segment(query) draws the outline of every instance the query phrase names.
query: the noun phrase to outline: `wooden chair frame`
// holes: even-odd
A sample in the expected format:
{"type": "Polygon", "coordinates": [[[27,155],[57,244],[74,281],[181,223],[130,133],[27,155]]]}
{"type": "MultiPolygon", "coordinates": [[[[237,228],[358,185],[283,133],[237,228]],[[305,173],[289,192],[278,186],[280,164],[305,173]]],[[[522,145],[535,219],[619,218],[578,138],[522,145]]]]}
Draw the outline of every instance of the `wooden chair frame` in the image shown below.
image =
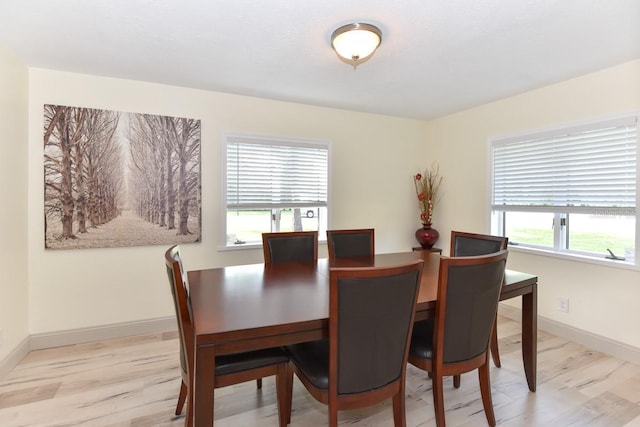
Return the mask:
{"type": "Polygon", "coordinates": [[[343,235],[352,235],[357,234],[364,235],[368,235],[369,239],[370,253],[367,255],[372,256],[375,254],[375,230],[372,228],[365,229],[351,229],[329,230],[326,231],[327,236],[327,240],[328,256],[330,263],[336,259],[336,252],[335,243],[333,237],[343,235]]]}
{"type": "Polygon", "coordinates": [[[409,325],[414,324],[416,306],[422,272],[423,260],[417,260],[407,264],[393,267],[355,268],[341,268],[331,269],[329,303],[330,307],[329,322],[329,385],[328,390],[319,389],[311,383],[292,361],[289,364],[289,377],[287,383],[287,406],[290,422],[291,401],[293,381],[293,373],[297,376],[308,391],[317,400],[328,405],[329,419],[329,427],[337,427],[338,411],[370,406],[392,397],[394,423],[396,427],[406,427],[405,390],[406,372],[410,342],[411,328],[409,328],[405,347],[401,373],[398,379],[384,386],[366,392],[343,395],[338,394],[338,279],[348,277],[367,278],[401,274],[413,271],[418,271],[417,286],[409,325]]]}
{"type": "MultiPolygon", "coordinates": [[[[177,318],[182,348],[185,352],[184,356],[186,360],[186,372],[181,368],[182,381],[175,413],[177,416],[181,413],[186,400],[187,408],[185,422],[186,427],[193,427],[193,400],[194,380],[193,376],[195,359],[194,350],[194,332],[187,286],[183,279],[184,275],[178,245],[174,245],[165,252],[165,261],[168,274],[172,274],[176,308],[178,312],[177,318]]],[[[284,427],[288,424],[287,417],[286,400],[287,372],[288,368],[287,362],[221,375],[215,375],[214,389],[253,380],[260,380],[264,377],[275,375],[276,379],[277,403],[279,414],[280,427],[284,427]]]]}
{"type": "Polygon", "coordinates": [[[272,256],[268,242],[272,239],[288,238],[295,237],[312,236],[314,240],[314,249],[313,262],[317,264],[318,254],[318,231],[297,231],[295,232],[285,232],[263,233],[262,238],[263,247],[264,261],[267,266],[272,264],[272,256]]]}
{"type": "MultiPolygon", "coordinates": [[[[435,319],[433,341],[433,359],[420,358],[409,355],[408,361],[413,365],[430,373],[433,382],[432,387],[437,427],[445,427],[443,384],[442,377],[459,375],[473,370],[478,369],[480,387],[483,406],[488,423],[491,427],[496,425],[491,394],[489,358],[489,345],[486,351],[471,359],[452,363],[443,363],[444,319],[446,313],[449,266],[458,266],[481,265],[477,260],[482,258],[482,264],[494,263],[502,260],[506,261],[508,253],[505,249],[493,254],[474,257],[441,257],[439,269],[439,278],[435,319]]],[[[491,336],[495,334],[495,315],[494,317],[491,336]]],[[[499,299],[500,291],[495,298],[499,299]]]]}
{"type": "MultiPolygon", "coordinates": [[[[471,239],[485,240],[499,242],[501,250],[507,250],[508,246],[508,237],[499,236],[457,231],[451,231],[450,256],[454,257],[457,238],[460,237],[471,239]]],[[[497,328],[497,320],[494,327],[494,333],[492,334],[491,349],[491,356],[496,367],[501,367],[501,362],[499,352],[497,328]]],[[[454,376],[454,385],[457,389],[460,385],[460,376],[454,376]]],[[[481,253],[476,255],[482,255],[481,253]]]]}
{"type": "MultiPolygon", "coordinates": [[[[491,235],[458,231],[451,231],[450,254],[451,258],[455,256],[455,247],[456,241],[458,237],[462,237],[472,239],[500,242],[500,250],[507,250],[508,246],[508,237],[491,235]]],[[[481,253],[476,255],[482,255],[481,253]]]]}

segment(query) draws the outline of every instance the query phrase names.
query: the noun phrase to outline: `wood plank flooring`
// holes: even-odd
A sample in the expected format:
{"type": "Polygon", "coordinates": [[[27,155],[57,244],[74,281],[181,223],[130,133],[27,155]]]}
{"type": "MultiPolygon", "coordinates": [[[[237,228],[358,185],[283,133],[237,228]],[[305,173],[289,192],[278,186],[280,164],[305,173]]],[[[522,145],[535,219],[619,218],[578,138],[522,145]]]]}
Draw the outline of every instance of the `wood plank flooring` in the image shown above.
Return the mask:
{"type": "MultiPolygon", "coordinates": [[[[0,384],[0,427],[37,426],[103,426],[107,427],[184,426],[184,416],[174,416],[180,382],[177,333],[166,332],[56,348],[31,352],[0,384]]],[[[538,334],[538,392],[528,391],[521,362],[519,323],[500,317],[499,331],[502,368],[492,368],[492,394],[498,426],[565,426],[640,427],[640,366],[616,359],[544,332],[538,334]]],[[[267,377],[261,390],[252,382],[216,390],[215,414],[217,426],[278,426],[274,380],[267,377]]],[[[454,390],[451,379],[445,379],[445,407],[448,426],[486,426],[476,373],[462,375],[462,388],[454,390]]],[[[408,366],[406,403],[408,427],[435,425],[430,381],[424,372],[408,366]]],[[[316,402],[296,380],[294,390],[291,426],[313,427],[327,425],[327,407],[316,402]]],[[[340,424],[358,427],[385,427],[393,425],[390,401],[368,409],[340,412],[340,424]]]]}

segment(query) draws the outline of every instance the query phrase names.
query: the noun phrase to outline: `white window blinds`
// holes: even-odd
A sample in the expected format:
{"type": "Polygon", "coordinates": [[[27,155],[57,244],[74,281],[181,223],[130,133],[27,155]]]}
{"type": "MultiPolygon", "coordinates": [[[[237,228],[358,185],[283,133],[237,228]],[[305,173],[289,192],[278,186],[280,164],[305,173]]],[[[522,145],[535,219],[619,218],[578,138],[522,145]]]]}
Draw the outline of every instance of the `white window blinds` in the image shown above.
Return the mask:
{"type": "Polygon", "coordinates": [[[226,139],[226,196],[228,209],[261,209],[322,206],[327,206],[328,158],[328,143],[317,142],[277,141],[263,138],[229,135],[226,139]]]}
{"type": "Polygon", "coordinates": [[[492,147],[493,159],[493,197],[492,206],[494,210],[527,210],[557,212],[583,212],[596,210],[602,213],[635,214],[636,200],[636,189],[637,117],[633,117],[596,123],[564,130],[495,141],[492,147]]]}

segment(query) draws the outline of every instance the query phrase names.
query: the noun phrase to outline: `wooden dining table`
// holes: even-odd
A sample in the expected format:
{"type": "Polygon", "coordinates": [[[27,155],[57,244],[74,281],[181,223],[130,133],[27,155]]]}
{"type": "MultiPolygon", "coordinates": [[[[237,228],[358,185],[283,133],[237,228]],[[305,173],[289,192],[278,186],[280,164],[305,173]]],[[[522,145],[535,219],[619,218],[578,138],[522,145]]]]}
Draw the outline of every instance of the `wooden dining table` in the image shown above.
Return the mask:
{"type": "MultiPolygon", "coordinates": [[[[194,426],[213,426],[215,356],[321,339],[328,337],[329,289],[329,267],[390,266],[421,258],[424,264],[416,312],[416,320],[426,319],[434,316],[438,282],[439,254],[423,251],[402,253],[382,254],[371,257],[342,260],[330,265],[328,259],[320,259],[315,263],[285,263],[268,266],[261,264],[244,265],[189,271],[188,276],[195,333],[195,366],[193,402],[194,412],[194,426]]],[[[530,274],[507,270],[500,300],[522,296],[522,351],[525,375],[530,391],[536,391],[537,315],[537,276],[530,274]]]]}

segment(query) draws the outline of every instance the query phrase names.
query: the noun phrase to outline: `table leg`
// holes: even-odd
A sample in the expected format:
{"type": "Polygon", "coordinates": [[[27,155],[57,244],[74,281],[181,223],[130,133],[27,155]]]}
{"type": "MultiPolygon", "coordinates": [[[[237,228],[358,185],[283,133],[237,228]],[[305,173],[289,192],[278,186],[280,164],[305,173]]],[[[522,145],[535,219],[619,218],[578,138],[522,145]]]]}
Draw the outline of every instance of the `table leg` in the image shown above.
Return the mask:
{"type": "Polygon", "coordinates": [[[194,417],[194,426],[202,427],[214,425],[213,408],[214,410],[215,358],[215,346],[209,345],[199,347],[196,343],[195,348],[195,365],[193,394],[194,409],[193,413],[194,417]]]}
{"type": "Polygon", "coordinates": [[[524,368],[528,385],[530,390],[536,392],[537,349],[537,284],[534,284],[530,293],[522,295],[522,349],[524,368]]]}

